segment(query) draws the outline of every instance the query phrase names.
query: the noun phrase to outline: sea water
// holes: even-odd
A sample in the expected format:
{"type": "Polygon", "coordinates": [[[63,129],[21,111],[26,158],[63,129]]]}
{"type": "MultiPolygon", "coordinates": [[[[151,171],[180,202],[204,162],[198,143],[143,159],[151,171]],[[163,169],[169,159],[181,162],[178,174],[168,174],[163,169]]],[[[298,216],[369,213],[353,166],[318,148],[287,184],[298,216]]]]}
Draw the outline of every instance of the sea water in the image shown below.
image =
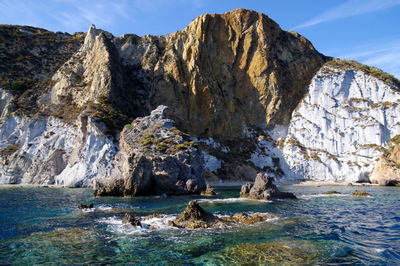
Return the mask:
{"type": "Polygon", "coordinates": [[[218,195],[214,197],[190,196],[156,196],[132,198],[94,197],[91,189],[44,188],[0,188],[0,265],[65,264],[88,264],[187,265],[247,265],[268,264],[291,265],[295,264],[354,265],[400,265],[400,187],[361,187],[374,197],[361,198],[351,197],[352,191],[361,188],[343,186],[329,187],[312,187],[288,186],[281,189],[293,192],[298,196],[299,200],[258,201],[239,199],[239,187],[221,187],[216,189],[218,195]],[[169,227],[167,223],[183,210],[188,202],[197,199],[203,208],[217,215],[231,215],[237,212],[270,213],[280,217],[259,224],[232,228],[188,230],[169,227]],[[128,211],[138,217],[156,213],[166,215],[162,218],[154,218],[146,222],[157,226],[157,230],[144,229],[121,223],[123,217],[128,211]],[[76,206],[80,204],[94,203],[95,209],[88,211],[81,211],[76,206]],[[343,193],[338,195],[325,195],[321,192],[335,190],[343,193]]]}

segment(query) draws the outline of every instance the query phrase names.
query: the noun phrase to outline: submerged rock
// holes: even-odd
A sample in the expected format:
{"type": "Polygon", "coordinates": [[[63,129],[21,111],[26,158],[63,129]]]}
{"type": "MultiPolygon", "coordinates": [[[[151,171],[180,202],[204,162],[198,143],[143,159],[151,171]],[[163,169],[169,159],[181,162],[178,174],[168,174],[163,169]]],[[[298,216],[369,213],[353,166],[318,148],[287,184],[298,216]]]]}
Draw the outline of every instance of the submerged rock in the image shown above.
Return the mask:
{"type": "Polygon", "coordinates": [[[209,212],[205,211],[196,201],[190,201],[185,210],[169,223],[170,225],[175,227],[191,229],[206,228],[217,228],[233,226],[248,225],[266,221],[270,219],[274,219],[278,216],[271,214],[257,214],[237,213],[232,216],[228,216],[218,217],[209,212]]]}
{"type": "Polygon", "coordinates": [[[279,218],[275,215],[271,214],[262,214],[258,213],[254,214],[250,214],[242,212],[238,212],[240,213],[236,213],[232,216],[224,217],[220,218],[224,221],[232,222],[236,224],[240,224],[249,225],[261,222],[265,222],[267,220],[279,218]]]}
{"type": "Polygon", "coordinates": [[[140,219],[136,219],[134,215],[135,214],[130,213],[126,213],[122,221],[122,223],[126,224],[130,224],[134,226],[140,226],[141,228],[141,224],[140,219]]]}
{"type": "Polygon", "coordinates": [[[324,194],[329,195],[336,194],[342,194],[340,192],[336,191],[328,191],[321,193],[324,194]]]}
{"type": "Polygon", "coordinates": [[[267,243],[242,243],[235,246],[227,248],[222,251],[223,256],[227,258],[228,263],[233,265],[245,263],[247,265],[304,265],[313,264],[316,258],[315,254],[310,253],[310,251],[305,251],[291,246],[267,243]]]}
{"type": "Polygon", "coordinates": [[[295,195],[289,192],[281,192],[272,182],[273,178],[265,174],[259,174],[256,177],[254,184],[248,183],[242,186],[240,194],[240,197],[242,197],[260,200],[260,199],[264,200],[281,199],[296,199],[295,195]]]}
{"type": "Polygon", "coordinates": [[[372,195],[364,191],[360,190],[355,190],[352,194],[352,196],[357,197],[372,197],[372,195]]]}
{"type": "Polygon", "coordinates": [[[214,188],[209,185],[207,185],[206,190],[201,192],[200,194],[203,196],[214,196],[216,195],[216,191],[215,193],[214,188]]]}

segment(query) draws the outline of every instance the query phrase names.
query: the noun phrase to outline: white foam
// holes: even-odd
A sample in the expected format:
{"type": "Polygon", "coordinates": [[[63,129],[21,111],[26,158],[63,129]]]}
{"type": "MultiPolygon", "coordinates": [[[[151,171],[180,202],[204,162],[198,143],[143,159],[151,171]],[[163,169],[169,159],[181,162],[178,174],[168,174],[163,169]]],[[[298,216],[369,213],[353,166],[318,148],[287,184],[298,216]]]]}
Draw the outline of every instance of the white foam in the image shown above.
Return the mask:
{"type": "Polygon", "coordinates": [[[173,227],[169,225],[169,222],[175,219],[177,217],[173,215],[164,215],[161,217],[155,217],[148,219],[142,220],[141,223],[142,227],[149,229],[149,228],[158,230],[163,229],[176,229],[176,227],[173,227]]]}
{"type": "Polygon", "coordinates": [[[122,220],[116,217],[116,216],[112,216],[114,217],[102,218],[97,220],[97,222],[104,224],[117,225],[122,225],[122,220]]]}
{"type": "Polygon", "coordinates": [[[155,230],[178,229],[169,225],[169,222],[175,219],[177,215],[163,215],[160,217],[155,217],[141,220],[141,227],[122,223],[122,219],[115,216],[106,218],[102,218],[96,221],[99,223],[107,224],[110,231],[119,234],[130,235],[134,234],[138,234],[142,235],[155,230]]]}
{"type": "Polygon", "coordinates": [[[386,250],[385,249],[375,248],[374,250],[378,253],[382,253],[386,250]]]}
{"type": "Polygon", "coordinates": [[[109,206],[99,206],[95,208],[96,210],[103,211],[112,211],[113,208],[109,206]]]}
{"type": "Polygon", "coordinates": [[[227,198],[225,199],[204,199],[196,200],[200,203],[207,203],[211,204],[216,203],[232,203],[236,202],[251,201],[271,203],[273,201],[263,200],[257,200],[246,198],[227,198]]]}
{"type": "Polygon", "coordinates": [[[90,212],[94,212],[95,210],[95,208],[87,208],[83,209],[80,209],[81,212],[90,213],[90,212]]]}
{"type": "Polygon", "coordinates": [[[298,198],[303,199],[309,199],[321,197],[342,197],[351,196],[347,194],[313,194],[311,195],[302,195],[298,196],[298,198]]]}
{"type": "Polygon", "coordinates": [[[96,221],[99,223],[105,224],[109,225],[107,226],[108,230],[114,233],[124,235],[130,235],[134,234],[138,235],[142,235],[146,233],[146,232],[147,231],[142,228],[130,225],[131,224],[124,224],[122,223],[122,219],[118,218],[115,216],[107,218],[102,218],[96,221]]]}

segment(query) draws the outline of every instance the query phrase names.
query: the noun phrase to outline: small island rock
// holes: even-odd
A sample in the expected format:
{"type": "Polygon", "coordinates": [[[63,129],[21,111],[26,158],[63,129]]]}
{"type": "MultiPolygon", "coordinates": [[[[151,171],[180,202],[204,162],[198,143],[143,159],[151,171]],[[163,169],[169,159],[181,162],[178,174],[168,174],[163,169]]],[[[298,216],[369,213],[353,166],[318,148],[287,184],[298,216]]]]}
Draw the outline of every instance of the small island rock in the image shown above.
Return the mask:
{"type": "Polygon", "coordinates": [[[265,174],[260,173],[256,175],[255,184],[249,183],[242,186],[240,194],[240,197],[242,197],[260,200],[285,199],[296,199],[295,195],[289,192],[281,192],[272,182],[273,178],[265,174]]]}
{"type": "Polygon", "coordinates": [[[329,195],[338,194],[342,194],[340,192],[336,191],[328,191],[321,193],[324,194],[329,195]]]}
{"type": "Polygon", "coordinates": [[[277,216],[272,214],[263,214],[259,213],[255,214],[237,213],[232,216],[217,217],[211,213],[206,211],[195,201],[190,201],[185,210],[180,214],[172,221],[170,221],[170,225],[175,227],[191,229],[206,228],[219,228],[235,226],[255,224],[255,223],[264,222],[268,220],[277,218],[277,216]]]}
{"type": "Polygon", "coordinates": [[[207,185],[206,190],[201,192],[200,194],[203,196],[215,196],[216,194],[215,190],[214,189],[214,188],[209,185],[207,185]]]}
{"type": "Polygon", "coordinates": [[[77,206],[79,207],[78,208],[81,210],[91,209],[95,206],[92,204],[87,205],[85,204],[81,204],[77,206]]]}
{"type": "Polygon", "coordinates": [[[352,194],[352,196],[357,197],[371,197],[372,195],[364,191],[360,190],[355,190],[352,194]]]}
{"type": "Polygon", "coordinates": [[[132,214],[126,213],[122,221],[122,223],[126,224],[130,224],[134,226],[140,226],[141,228],[141,224],[140,219],[136,219],[134,215],[132,214]]]}

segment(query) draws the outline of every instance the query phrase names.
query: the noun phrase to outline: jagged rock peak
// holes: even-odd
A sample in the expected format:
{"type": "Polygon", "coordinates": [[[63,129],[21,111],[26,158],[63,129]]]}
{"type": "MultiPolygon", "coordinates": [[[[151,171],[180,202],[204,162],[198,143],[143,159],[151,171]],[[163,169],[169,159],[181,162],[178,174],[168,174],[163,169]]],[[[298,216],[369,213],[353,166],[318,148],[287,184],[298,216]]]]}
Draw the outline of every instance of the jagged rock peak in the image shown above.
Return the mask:
{"type": "Polygon", "coordinates": [[[205,14],[201,15],[196,18],[189,24],[187,28],[197,27],[202,24],[206,24],[209,20],[218,19],[222,19],[228,22],[230,26],[234,26],[244,31],[253,25],[257,25],[257,23],[263,23],[271,24],[271,26],[276,27],[280,29],[279,25],[276,23],[266,15],[262,13],[252,10],[241,8],[221,14],[205,14]]]}
{"type": "Polygon", "coordinates": [[[206,131],[211,135],[226,138],[243,137],[245,128],[265,128],[280,124],[288,124],[292,111],[304,95],[313,76],[326,60],[306,39],[298,35],[281,30],[279,26],[265,15],[254,11],[240,9],[223,14],[210,14],[199,16],[184,29],[166,37],[165,57],[157,66],[165,73],[169,80],[176,81],[177,86],[169,83],[158,85],[157,97],[163,104],[176,107],[187,122],[184,129],[195,135],[201,135],[206,131]]]}
{"type": "Polygon", "coordinates": [[[108,39],[111,39],[115,37],[110,33],[101,29],[97,29],[95,25],[93,24],[92,24],[89,29],[86,35],[84,43],[82,47],[84,49],[88,49],[92,48],[97,36],[100,36],[102,32],[108,39]]]}

